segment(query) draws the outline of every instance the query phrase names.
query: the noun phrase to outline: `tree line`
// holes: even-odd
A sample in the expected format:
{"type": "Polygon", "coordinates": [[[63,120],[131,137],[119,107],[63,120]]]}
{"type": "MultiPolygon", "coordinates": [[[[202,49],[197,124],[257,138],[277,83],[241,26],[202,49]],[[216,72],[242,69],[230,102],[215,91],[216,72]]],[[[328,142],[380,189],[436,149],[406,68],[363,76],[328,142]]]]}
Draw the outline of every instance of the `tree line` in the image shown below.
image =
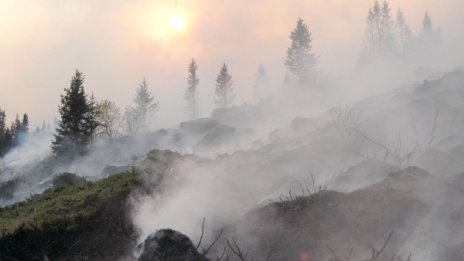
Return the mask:
{"type": "Polygon", "coordinates": [[[29,119],[27,114],[23,115],[22,119],[19,118],[19,115],[16,115],[16,118],[11,123],[10,127],[7,126],[6,119],[6,112],[0,108],[0,157],[2,157],[9,151],[13,148],[19,145],[22,139],[28,134],[29,130],[29,119]]]}
{"type": "MultiPolygon", "coordinates": [[[[56,128],[52,145],[52,151],[57,156],[66,156],[73,157],[86,154],[94,139],[100,137],[111,138],[125,134],[132,135],[149,131],[149,117],[159,109],[159,104],[150,92],[148,80],[143,79],[137,88],[133,106],[126,107],[123,113],[115,102],[108,100],[96,101],[93,95],[89,96],[84,92],[84,75],[76,70],[69,87],[64,89],[59,108],[60,119],[56,123],[56,128]]],[[[364,46],[361,57],[364,61],[377,59],[392,54],[407,53],[414,48],[414,38],[400,9],[397,14],[396,23],[393,23],[389,4],[386,0],[381,4],[377,0],[368,12],[366,30],[363,42],[364,46]]],[[[307,87],[312,85],[316,76],[318,57],[312,50],[312,33],[300,17],[290,35],[291,44],[287,50],[284,62],[287,72],[284,82],[284,86],[294,86],[307,87]]],[[[18,144],[22,136],[28,133],[29,121],[26,113],[20,122],[18,115],[9,129],[5,124],[5,113],[0,110],[0,156],[4,155],[7,151],[18,144]]],[[[200,82],[197,62],[193,58],[187,68],[186,88],[184,96],[186,113],[191,120],[197,118],[199,109],[198,95],[200,82]]],[[[215,82],[214,99],[217,108],[226,108],[231,106],[235,98],[232,76],[226,63],[221,66],[215,82]]],[[[434,28],[430,16],[426,13],[423,23],[422,41],[433,43],[439,36],[439,30],[434,28]]],[[[257,71],[254,86],[256,96],[261,96],[269,81],[265,67],[260,65],[257,71]]]]}
{"type": "Polygon", "coordinates": [[[369,8],[366,20],[366,27],[363,40],[363,46],[360,60],[361,64],[367,64],[383,60],[387,58],[393,59],[397,58],[408,59],[416,53],[422,54],[426,53],[430,54],[441,42],[441,31],[434,27],[431,17],[428,12],[425,13],[422,23],[422,31],[415,37],[407,22],[404,14],[400,8],[396,14],[396,18],[393,17],[389,2],[385,0],[382,3],[376,0],[371,8],[369,8]]]}

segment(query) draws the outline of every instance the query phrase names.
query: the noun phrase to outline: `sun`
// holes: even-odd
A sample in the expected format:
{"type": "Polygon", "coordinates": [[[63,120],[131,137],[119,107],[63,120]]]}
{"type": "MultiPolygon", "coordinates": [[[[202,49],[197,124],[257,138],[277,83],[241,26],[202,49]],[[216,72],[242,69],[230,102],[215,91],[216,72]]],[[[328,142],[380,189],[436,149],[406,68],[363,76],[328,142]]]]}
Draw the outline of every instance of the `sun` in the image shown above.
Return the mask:
{"type": "Polygon", "coordinates": [[[172,15],[170,19],[170,25],[173,30],[179,32],[184,31],[186,27],[186,17],[179,14],[174,14],[176,15],[172,15]]]}
{"type": "Polygon", "coordinates": [[[135,21],[134,27],[140,35],[146,36],[159,43],[169,44],[182,38],[188,35],[191,25],[193,14],[191,10],[178,6],[168,6],[160,4],[156,4],[152,3],[152,4],[142,6],[135,9],[131,15],[129,15],[129,19],[135,21]]]}

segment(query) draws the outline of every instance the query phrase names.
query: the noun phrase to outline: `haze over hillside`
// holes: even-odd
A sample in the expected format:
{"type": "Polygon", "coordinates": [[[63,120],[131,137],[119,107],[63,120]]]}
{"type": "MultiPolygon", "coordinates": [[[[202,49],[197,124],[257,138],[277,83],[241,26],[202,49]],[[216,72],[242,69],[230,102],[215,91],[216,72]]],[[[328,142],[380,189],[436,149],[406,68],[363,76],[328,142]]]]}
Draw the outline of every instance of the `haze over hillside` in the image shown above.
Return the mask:
{"type": "Polygon", "coordinates": [[[6,0],[0,3],[0,35],[6,36],[0,46],[2,70],[0,74],[0,252],[0,260],[279,260],[326,261],[403,260],[448,261],[461,260],[463,216],[464,99],[463,34],[459,12],[464,6],[460,1],[364,1],[356,5],[351,1],[256,1],[221,3],[214,1],[45,1],[38,3],[6,0]]]}

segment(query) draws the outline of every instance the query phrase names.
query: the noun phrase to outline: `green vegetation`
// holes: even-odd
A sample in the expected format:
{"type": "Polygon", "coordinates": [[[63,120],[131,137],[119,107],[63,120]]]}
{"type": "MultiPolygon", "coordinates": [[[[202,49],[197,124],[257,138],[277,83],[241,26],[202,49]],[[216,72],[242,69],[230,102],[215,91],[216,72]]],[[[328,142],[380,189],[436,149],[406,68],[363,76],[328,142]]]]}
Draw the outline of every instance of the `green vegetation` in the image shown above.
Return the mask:
{"type": "Polygon", "coordinates": [[[136,232],[127,215],[127,198],[130,192],[138,188],[141,183],[137,171],[133,171],[125,173],[117,174],[96,182],[82,182],[71,186],[52,189],[40,195],[20,203],[0,209],[0,260],[43,260],[44,255],[53,260],[80,260],[84,257],[88,260],[110,260],[125,253],[134,241],[136,232]]]}
{"type": "Polygon", "coordinates": [[[2,228],[1,235],[14,232],[18,228],[22,226],[41,229],[45,226],[52,225],[56,223],[65,224],[70,228],[72,228],[76,219],[84,219],[93,215],[99,209],[101,205],[115,196],[128,193],[139,184],[137,172],[130,172],[128,173],[118,174],[96,182],[87,182],[64,188],[59,188],[45,193],[35,198],[1,209],[0,210],[0,227],[2,228]]]}

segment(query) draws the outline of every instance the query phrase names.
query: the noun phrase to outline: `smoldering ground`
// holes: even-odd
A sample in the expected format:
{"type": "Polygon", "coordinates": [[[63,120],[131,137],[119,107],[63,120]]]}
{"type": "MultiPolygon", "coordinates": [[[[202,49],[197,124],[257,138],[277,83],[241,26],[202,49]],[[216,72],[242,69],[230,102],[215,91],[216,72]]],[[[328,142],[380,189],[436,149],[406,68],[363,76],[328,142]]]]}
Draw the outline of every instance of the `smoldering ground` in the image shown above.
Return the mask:
{"type": "MultiPolygon", "coordinates": [[[[318,59],[324,66],[319,67],[311,90],[291,89],[283,83],[282,56],[288,43],[282,44],[281,53],[270,55],[271,65],[269,90],[253,102],[207,113],[209,105],[204,105],[205,118],[179,123],[182,105],[170,110],[172,98],[159,100],[164,111],[153,123],[153,131],[133,137],[127,136],[95,142],[88,155],[67,163],[57,162],[50,156],[51,133],[35,138],[7,154],[0,164],[2,182],[17,180],[3,205],[26,199],[51,187],[53,177],[64,172],[72,172],[92,180],[99,179],[134,167],[142,172],[148,193],[135,193],[129,202],[133,224],[139,229],[139,243],[154,231],[165,228],[180,230],[198,243],[201,236],[201,224],[205,219],[204,243],[209,242],[224,228],[224,235],[209,255],[214,256],[233,239],[253,258],[260,259],[270,253],[275,260],[292,259],[303,253],[322,260],[348,255],[353,248],[352,258],[362,260],[371,254],[370,244],[379,250],[390,233],[394,231],[381,258],[404,260],[412,253],[416,260],[441,260],[443,255],[453,256],[463,241],[461,236],[462,214],[460,181],[464,166],[461,159],[464,152],[463,122],[464,76],[462,71],[453,69],[461,63],[462,53],[458,50],[460,36],[448,24],[442,27],[443,44],[431,48],[422,46],[408,58],[389,56],[356,68],[355,72],[343,73],[331,71],[327,51],[318,40],[320,29],[314,31],[314,52],[323,54],[318,59]],[[180,153],[167,157],[161,151],[149,152],[153,149],[166,149],[180,153]],[[164,166],[165,157],[175,159],[164,166]],[[170,126],[162,130],[158,126],[170,126]]],[[[246,85],[241,67],[232,74],[241,80],[234,83],[241,94],[246,85]]],[[[88,78],[89,86],[107,81],[91,78],[98,73],[91,71],[88,78]]],[[[211,68],[204,71],[201,80],[215,77],[211,68]]],[[[360,48],[354,48],[347,55],[357,56],[360,48]]],[[[213,67],[210,56],[206,55],[207,66],[213,67]]],[[[243,62],[237,56],[233,69],[243,62]]],[[[204,91],[202,100],[206,103],[208,92],[204,91]]],[[[245,54],[257,50],[253,45],[245,54]]],[[[124,76],[123,83],[134,82],[124,76]]],[[[172,89],[162,91],[172,96],[172,89]]]]}

